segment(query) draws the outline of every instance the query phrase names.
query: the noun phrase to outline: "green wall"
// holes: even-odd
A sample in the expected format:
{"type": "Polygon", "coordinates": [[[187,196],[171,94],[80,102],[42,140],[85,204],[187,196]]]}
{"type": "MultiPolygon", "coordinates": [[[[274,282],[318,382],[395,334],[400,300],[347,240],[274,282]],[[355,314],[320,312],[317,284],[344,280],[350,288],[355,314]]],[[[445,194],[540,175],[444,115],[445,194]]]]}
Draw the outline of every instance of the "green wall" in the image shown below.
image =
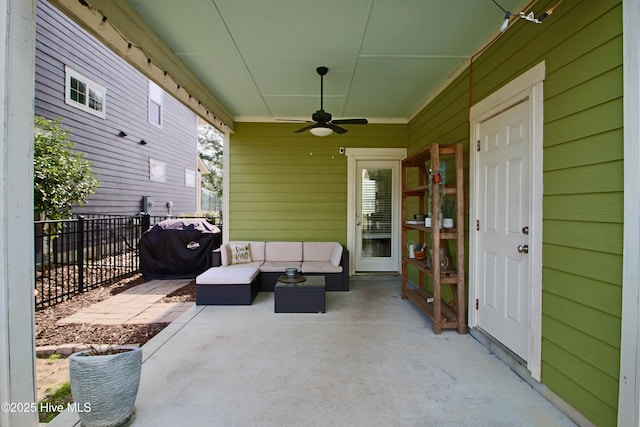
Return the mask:
{"type": "MultiPolygon", "coordinates": [[[[543,258],[542,383],[599,426],[616,426],[617,416],[620,349],[623,221],[622,25],[621,4],[618,0],[565,0],[541,26],[518,21],[492,46],[472,63],[471,95],[469,68],[453,82],[409,124],[409,154],[433,142],[447,143],[464,142],[468,149],[468,108],[539,62],[546,61],[547,76],[544,83],[543,234],[543,258]]],[[[536,3],[535,10],[542,11],[558,2],[554,0],[536,3]]]]}
{"type": "MultiPolygon", "coordinates": [[[[318,138],[305,134],[292,134],[300,125],[239,123],[230,139],[230,218],[225,218],[232,239],[275,240],[335,240],[346,244],[347,159],[338,153],[338,147],[404,147],[411,153],[433,142],[448,143],[464,142],[468,160],[468,111],[471,106],[543,60],[547,65],[544,85],[544,137],[542,383],[599,426],[616,426],[620,354],[623,212],[622,14],[620,0],[565,0],[541,25],[517,21],[485,52],[474,60],[472,70],[465,70],[407,125],[380,125],[352,126],[346,135],[318,138]]],[[[536,3],[535,11],[542,11],[558,2],[554,0],[536,3]]],[[[468,189],[468,169],[465,176],[468,189]]]]}
{"type": "Polygon", "coordinates": [[[235,132],[230,136],[229,195],[230,218],[225,219],[230,231],[231,240],[311,241],[337,241],[347,245],[347,157],[338,153],[340,147],[363,148],[405,148],[407,144],[406,125],[380,125],[374,124],[348,126],[349,133],[319,138],[307,133],[294,134],[303,124],[236,123],[235,132]]]}

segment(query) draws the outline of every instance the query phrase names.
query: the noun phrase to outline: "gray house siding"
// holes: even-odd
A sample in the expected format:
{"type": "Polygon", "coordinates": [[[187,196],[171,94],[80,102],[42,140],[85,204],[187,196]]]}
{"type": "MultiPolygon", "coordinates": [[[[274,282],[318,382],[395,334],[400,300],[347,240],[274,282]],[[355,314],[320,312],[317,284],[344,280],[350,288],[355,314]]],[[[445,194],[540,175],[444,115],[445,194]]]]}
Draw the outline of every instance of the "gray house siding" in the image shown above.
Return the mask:
{"type": "Polygon", "coordinates": [[[71,130],[70,138],[76,145],[76,149],[85,153],[98,173],[100,187],[89,199],[87,204],[74,210],[77,214],[138,214],[142,209],[142,196],[149,196],[156,202],[151,212],[155,215],[168,215],[167,201],[173,201],[172,214],[197,212],[197,187],[185,186],[185,168],[197,172],[197,122],[195,114],[165,92],[163,96],[163,123],[161,128],[148,123],[148,79],[116,55],[47,2],[41,0],[37,2],[35,106],[35,113],[51,119],[59,116],[63,118],[63,124],[71,130]],[[65,103],[65,65],[106,88],[106,118],[102,118],[65,103]],[[166,166],[164,183],[150,180],[149,158],[164,162],[166,166]],[[126,138],[118,137],[120,130],[128,134],[126,138]],[[147,141],[147,145],[140,145],[139,140],[147,141]]]}

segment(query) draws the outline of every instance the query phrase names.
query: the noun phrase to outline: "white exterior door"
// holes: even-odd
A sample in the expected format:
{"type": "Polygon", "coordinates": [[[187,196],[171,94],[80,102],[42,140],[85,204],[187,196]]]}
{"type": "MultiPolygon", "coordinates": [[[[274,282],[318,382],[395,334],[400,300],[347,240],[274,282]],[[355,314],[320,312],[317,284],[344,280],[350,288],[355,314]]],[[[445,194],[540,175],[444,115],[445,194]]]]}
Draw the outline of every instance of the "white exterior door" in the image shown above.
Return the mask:
{"type": "Polygon", "coordinates": [[[360,272],[387,271],[398,271],[399,244],[397,227],[398,219],[398,207],[396,189],[398,181],[398,161],[370,160],[356,161],[356,175],[355,248],[354,258],[356,271],[360,272]]]}
{"type": "Polygon", "coordinates": [[[477,322],[480,327],[526,361],[528,357],[530,318],[530,258],[528,254],[530,245],[531,179],[530,154],[530,115],[528,102],[523,102],[480,123],[478,135],[479,147],[476,157],[478,214],[476,226],[477,234],[475,249],[476,253],[477,305],[477,322]]]}

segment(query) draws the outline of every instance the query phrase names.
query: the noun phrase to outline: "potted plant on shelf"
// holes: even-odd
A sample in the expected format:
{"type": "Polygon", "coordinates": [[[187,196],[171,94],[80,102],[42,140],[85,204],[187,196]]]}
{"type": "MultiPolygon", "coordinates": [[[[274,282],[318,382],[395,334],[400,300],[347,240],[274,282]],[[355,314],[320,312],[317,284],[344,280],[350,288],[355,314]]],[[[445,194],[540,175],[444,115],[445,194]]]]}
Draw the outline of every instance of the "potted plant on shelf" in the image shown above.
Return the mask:
{"type": "Polygon", "coordinates": [[[454,200],[448,199],[444,199],[442,206],[442,211],[443,217],[442,224],[443,228],[454,228],[454,222],[455,204],[454,200]]]}
{"type": "Polygon", "coordinates": [[[73,354],[69,357],[69,371],[71,390],[75,405],[79,408],[78,415],[83,426],[117,426],[125,424],[132,418],[140,380],[142,359],[142,348],[128,346],[116,347],[109,346],[105,349],[97,349],[93,347],[73,354]]]}

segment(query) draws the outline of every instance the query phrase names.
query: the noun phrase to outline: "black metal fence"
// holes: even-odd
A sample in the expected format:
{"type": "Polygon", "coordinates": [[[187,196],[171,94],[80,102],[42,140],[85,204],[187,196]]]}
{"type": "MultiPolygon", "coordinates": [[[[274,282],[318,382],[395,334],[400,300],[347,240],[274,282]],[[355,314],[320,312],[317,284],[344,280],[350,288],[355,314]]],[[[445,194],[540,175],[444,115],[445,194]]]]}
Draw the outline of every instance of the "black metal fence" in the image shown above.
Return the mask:
{"type": "MultiPolygon", "coordinates": [[[[85,215],[70,220],[52,221],[35,221],[35,273],[36,310],[52,306],[86,290],[123,278],[138,272],[139,268],[138,246],[142,233],[154,224],[170,217],[145,215],[129,216],[85,215]]],[[[216,219],[208,218],[211,223],[216,219]]]]}

